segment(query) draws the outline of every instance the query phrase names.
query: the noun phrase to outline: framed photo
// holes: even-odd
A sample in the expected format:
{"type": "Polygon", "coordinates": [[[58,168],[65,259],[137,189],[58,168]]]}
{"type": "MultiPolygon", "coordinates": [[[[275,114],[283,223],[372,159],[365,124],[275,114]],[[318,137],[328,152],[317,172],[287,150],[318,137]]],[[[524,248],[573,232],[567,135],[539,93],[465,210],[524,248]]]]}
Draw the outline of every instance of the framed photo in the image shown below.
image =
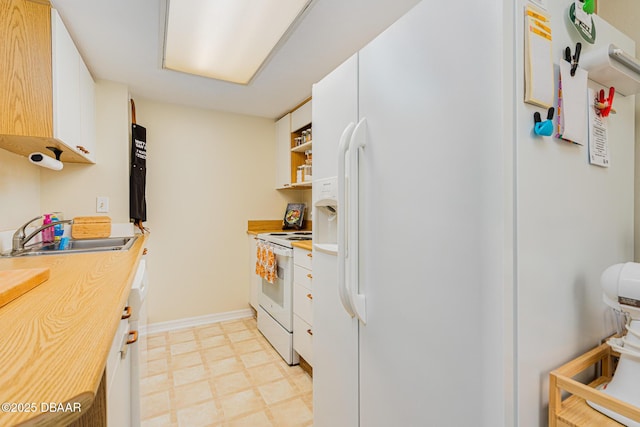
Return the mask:
{"type": "Polygon", "coordinates": [[[286,209],[283,221],[283,229],[295,229],[299,230],[303,228],[304,224],[304,216],[306,204],[302,203],[289,203],[286,209]]]}

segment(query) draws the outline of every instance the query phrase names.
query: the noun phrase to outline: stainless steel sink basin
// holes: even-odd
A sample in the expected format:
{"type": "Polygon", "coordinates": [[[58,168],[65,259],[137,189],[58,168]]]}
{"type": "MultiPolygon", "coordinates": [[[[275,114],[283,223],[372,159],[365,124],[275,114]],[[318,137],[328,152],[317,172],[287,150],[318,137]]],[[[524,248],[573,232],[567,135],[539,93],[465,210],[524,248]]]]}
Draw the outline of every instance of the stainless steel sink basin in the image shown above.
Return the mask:
{"type": "Polygon", "coordinates": [[[10,256],[24,256],[47,255],[57,255],[73,253],[99,252],[106,251],[120,251],[130,249],[136,240],[138,236],[133,236],[129,237],[119,237],[92,239],[81,239],[83,240],[70,239],[67,248],[63,250],[59,250],[59,243],[49,244],[37,244],[32,246],[26,247],[24,251],[10,256]]]}

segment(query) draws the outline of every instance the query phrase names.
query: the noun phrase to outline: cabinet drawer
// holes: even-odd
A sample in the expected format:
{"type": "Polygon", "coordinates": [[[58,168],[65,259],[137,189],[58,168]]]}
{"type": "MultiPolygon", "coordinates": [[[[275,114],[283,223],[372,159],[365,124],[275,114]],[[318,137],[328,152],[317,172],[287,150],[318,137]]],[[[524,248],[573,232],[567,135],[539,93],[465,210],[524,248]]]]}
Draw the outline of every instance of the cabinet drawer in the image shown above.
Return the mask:
{"type": "Polygon", "coordinates": [[[294,284],[294,293],[293,308],[294,314],[298,315],[302,319],[308,323],[313,325],[313,306],[312,295],[310,290],[298,284],[294,284]]]}
{"type": "Polygon", "coordinates": [[[301,266],[310,270],[312,269],[312,254],[310,251],[296,247],[294,250],[294,264],[301,266]]]}
{"type": "Polygon", "coordinates": [[[294,346],[294,350],[301,356],[311,365],[313,365],[313,342],[312,329],[310,325],[296,315],[294,315],[294,329],[293,334],[294,346]]]}
{"type": "Polygon", "coordinates": [[[294,282],[305,287],[310,290],[312,290],[312,274],[311,270],[305,268],[297,265],[294,265],[294,282]]]}

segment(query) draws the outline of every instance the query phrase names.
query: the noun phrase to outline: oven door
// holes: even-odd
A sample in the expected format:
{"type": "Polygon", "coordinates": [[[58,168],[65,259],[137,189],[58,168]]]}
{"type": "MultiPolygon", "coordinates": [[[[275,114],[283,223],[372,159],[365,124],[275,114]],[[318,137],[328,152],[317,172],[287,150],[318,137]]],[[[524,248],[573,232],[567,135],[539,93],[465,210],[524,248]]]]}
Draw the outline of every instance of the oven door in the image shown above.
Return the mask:
{"type": "Polygon", "coordinates": [[[288,331],[292,333],[292,321],[293,273],[293,250],[275,245],[274,252],[276,256],[277,272],[277,278],[274,283],[270,283],[264,279],[261,279],[259,302],[260,306],[267,312],[282,326],[288,331]]]}

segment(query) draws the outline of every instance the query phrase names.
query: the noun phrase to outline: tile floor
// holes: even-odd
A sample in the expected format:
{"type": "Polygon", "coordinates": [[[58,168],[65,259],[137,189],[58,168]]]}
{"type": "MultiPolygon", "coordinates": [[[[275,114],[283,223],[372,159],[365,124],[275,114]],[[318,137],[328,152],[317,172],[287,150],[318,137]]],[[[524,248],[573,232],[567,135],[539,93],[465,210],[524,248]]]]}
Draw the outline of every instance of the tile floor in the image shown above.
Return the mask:
{"type": "Polygon", "coordinates": [[[299,366],[289,367],[256,328],[256,320],[250,318],[174,331],[149,335],[146,342],[147,348],[142,355],[143,360],[141,386],[141,414],[143,427],[197,427],[202,426],[225,427],[312,427],[312,380],[299,366]]]}

